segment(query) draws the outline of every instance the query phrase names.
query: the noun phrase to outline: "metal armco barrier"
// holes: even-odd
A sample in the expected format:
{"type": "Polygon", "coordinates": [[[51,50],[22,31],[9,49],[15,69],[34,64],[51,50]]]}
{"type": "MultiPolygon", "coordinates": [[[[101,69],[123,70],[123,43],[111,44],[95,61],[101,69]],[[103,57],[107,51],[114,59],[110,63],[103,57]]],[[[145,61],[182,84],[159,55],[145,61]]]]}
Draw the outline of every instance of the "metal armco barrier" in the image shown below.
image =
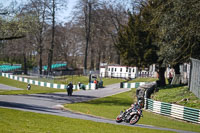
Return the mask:
{"type": "MultiPolygon", "coordinates": [[[[10,74],[4,73],[3,72],[0,76],[1,76],[11,79],[27,83],[40,86],[45,87],[53,88],[58,89],[66,89],[67,87],[67,85],[63,84],[57,84],[45,82],[34,80],[29,79],[21,77],[15,76],[10,74]]],[[[96,84],[94,83],[89,83],[88,85],[84,85],[86,86],[86,90],[95,90],[96,88],[96,84]]],[[[80,89],[79,86],[80,85],[73,85],[73,89],[77,89],[78,90],[80,89]]]]}
{"type": "Polygon", "coordinates": [[[151,99],[145,98],[145,107],[144,105],[145,109],[146,109],[152,112],[163,115],[168,116],[182,120],[186,121],[200,124],[200,110],[198,109],[191,108],[178,105],[174,104],[167,103],[158,101],[155,101],[151,99]]]}

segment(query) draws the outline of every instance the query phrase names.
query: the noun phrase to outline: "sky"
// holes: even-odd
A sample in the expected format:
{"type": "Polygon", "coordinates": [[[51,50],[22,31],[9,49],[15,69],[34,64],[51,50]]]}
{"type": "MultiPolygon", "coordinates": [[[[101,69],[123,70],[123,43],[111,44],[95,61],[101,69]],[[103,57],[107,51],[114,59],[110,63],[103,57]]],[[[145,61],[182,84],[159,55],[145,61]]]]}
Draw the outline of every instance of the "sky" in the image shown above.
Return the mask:
{"type": "MultiPolygon", "coordinates": [[[[73,7],[74,7],[78,0],[68,0],[68,4],[67,9],[59,11],[58,13],[57,11],[57,22],[66,22],[70,20],[70,18],[72,11],[73,7]]],[[[13,0],[0,0],[0,4],[3,4],[3,6],[8,6],[13,0]]],[[[16,1],[19,3],[24,2],[26,2],[26,0],[14,0],[16,1]]]]}
{"type": "Polygon", "coordinates": [[[59,12],[58,15],[59,17],[57,18],[61,20],[60,21],[64,22],[62,21],[66,22],[64,21],[69,21],[70,19],[70,18],[72,11],[73,8],[76,4],[78,0],[68,0],[68,8],[65,10],[59,12]]]}

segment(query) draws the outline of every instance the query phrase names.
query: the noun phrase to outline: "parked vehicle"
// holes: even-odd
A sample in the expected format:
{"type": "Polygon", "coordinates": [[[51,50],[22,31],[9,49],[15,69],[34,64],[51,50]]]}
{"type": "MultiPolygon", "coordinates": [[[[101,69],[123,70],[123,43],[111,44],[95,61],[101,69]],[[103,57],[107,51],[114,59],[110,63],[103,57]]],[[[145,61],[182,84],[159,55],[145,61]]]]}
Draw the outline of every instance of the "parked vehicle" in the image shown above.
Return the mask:
{"type": "Polygon", "coordinates": [[[116,121],[118,123],[122,122],[123,121],[127,123],[131,123],[129,124],[133,125],[139,121],[140,117],[144,116],[142,114],[142,104],[140,100],[139,99],[138,103],[134,104],[131,105],[131,107],[123,112],[122,110],[120,113],[121,114],[117,116],[116,121]]]}

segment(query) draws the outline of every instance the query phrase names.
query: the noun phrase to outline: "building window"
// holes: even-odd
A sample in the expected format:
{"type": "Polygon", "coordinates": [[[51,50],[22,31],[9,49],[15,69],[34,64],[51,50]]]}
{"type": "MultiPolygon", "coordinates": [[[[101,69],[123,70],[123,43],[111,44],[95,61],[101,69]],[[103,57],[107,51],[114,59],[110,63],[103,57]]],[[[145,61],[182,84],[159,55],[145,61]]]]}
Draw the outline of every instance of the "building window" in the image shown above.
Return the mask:
{"type": "Polygon", "coordinates": [[[111,70],[113,73],[113,68],[111,70]]]}
{"type": "Polygon", "coordinates": [[[128,72],[128,66],[126,69],[126,72],[128,72]]]}
{"type": "Polygon", "coordinates": [[[134,69],[133,67],[133,71],[134,73],[134,69]]]}
{"type": "Polygon", "coordinates": [[[129,68],[129,72],[131,72],[131,68],[129,68]]]}
{"type": "Polygon", "coordinates": [[[117,70],[117,68],[115,68],[115,73],[117,70]]]}
{"type": "Polygon", "coordinates": [[[122,68],[120,68],[120,72],[122,72],[122,68]]]}
{"type": "Polygon", "coordinates": [[[110,71],[110,68],[107,70],[110,71]]]}

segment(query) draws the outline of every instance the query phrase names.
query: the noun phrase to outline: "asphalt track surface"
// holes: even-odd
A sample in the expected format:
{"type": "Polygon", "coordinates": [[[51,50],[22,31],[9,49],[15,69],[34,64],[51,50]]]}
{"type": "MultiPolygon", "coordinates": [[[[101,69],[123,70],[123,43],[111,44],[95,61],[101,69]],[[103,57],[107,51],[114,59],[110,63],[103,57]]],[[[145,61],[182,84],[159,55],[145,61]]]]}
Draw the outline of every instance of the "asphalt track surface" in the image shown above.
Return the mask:
{"type": "Polygon", "coordinates": [[[130,125],[127,123],[117,123],[113,120],[97,117],[84,114],[76,113],[64,109],[63,110],[61,105],[67,103],[71,103],[87,101],[93,99],[99,98],[116,94],[128,91],[131,89],[119,89],[119,84],[115,84],[107,86],[106,87],[106,88],[94,90],[90,90],[84,91],[83,90],[79,91],[75,91],[72,96],[67,96],[67,93],[61,93],[41,94],[21,95],[0,95],[0,107],[15,109],[25,111],[35,112],[37,113],[48,114],[66,117],[80,119],[88,120],[96,122],[108,123],[118,125],[122,125],[136,127],[154,129],[159,130],[172,131],[180,133],[194,133],[196,132],[185,131],[173,129],[156,127],[155,126],[145,125],[140,124],[130,125]]]}
{"type": "Polygon", "coordinates": [[[0,90],[24,90],[19,88],[18,88],[5,85],[1,84],[0,85],[0,90]]]}

